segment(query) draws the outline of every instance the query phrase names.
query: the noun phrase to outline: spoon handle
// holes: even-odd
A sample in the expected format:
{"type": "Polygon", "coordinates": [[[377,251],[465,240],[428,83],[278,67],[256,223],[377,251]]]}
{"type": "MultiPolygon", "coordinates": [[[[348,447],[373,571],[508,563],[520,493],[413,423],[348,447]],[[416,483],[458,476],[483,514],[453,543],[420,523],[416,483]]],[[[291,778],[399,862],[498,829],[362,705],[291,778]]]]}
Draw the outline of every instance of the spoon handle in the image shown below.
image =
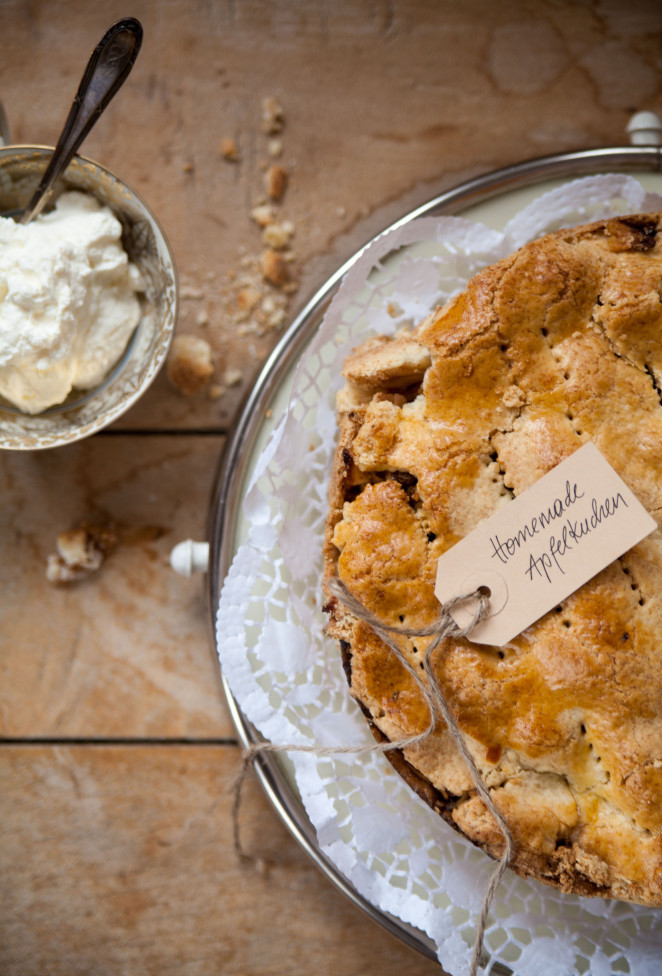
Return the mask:
{"type": "Polygon", "coordinates": [[[140,22],[134,18],[125,18],[111,25],[93,52],[81,81],[60,138],[42,178],[20,219],[20,223],[26,224],[40,212],[46,201],[49,191],[101,114],[126,79],[138,54],[141,45],[143,32],[140,22]]]}

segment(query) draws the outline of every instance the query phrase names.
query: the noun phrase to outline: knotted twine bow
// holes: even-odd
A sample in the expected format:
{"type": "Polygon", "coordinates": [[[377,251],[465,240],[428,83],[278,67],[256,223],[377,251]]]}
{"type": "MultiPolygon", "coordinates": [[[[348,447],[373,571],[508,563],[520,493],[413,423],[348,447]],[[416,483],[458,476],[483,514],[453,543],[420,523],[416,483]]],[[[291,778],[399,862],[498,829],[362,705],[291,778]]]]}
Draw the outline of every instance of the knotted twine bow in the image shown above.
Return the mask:
{"type": "Polygon", "coordinates": [[[440,717],[444,722],[468,769],[478,794],[496,822],[504,838],[504,851],[486,890],[478,922],[469,976],[476,976],[483,947],[487,916],[500,881],[514,854],[514,840],[507,824],[492,799],[431,667],[432,656],[443,639],[450,637],[458,638],[468,636],[479,623],[489,615],[489,598],[480,590],[461,595],[442,605],[437,620],[427,627],[418,629],[388,625],[381,621],[357,600],[339,578],[335,577],[327,581],[327,588],[354,616],[368,624],[375,633],[390,649],[421,690],[429,709],[429,724],[423,732],[396,740],[356,747],[323,747],[301,744],[282,745],[266,741],[253,744],[244,751],[240,771],[234,786],[232,816],[235,851],[243,860],[248,858],[242,848],[239,832],[239,815],[243,782],[250,767],[260,753],[296,751],[328,756],[351,753],[355,755],[401,749],[420,743],[432,734],[440,717]],[[423,657],[423,669],[428,681],[423,680],[418,669],[408,661],[392,634],[407,637],[432,637],[423,657]],[[461,628],[453,618],[451,613],[455,607],[473,600],[478,600],[477,608],[468,624],[461,628]]]}

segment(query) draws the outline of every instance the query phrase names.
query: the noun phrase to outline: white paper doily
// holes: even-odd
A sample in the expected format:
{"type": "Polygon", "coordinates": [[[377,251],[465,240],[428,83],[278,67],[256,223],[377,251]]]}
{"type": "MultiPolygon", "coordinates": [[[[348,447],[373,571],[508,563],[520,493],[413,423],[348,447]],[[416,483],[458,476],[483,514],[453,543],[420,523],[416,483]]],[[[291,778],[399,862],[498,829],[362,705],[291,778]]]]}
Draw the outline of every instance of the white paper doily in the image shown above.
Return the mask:
{"type": "MultiPolygon", "coordinates": [[[[314,744],[321,747],[363,745],[373,741],[357,705],[350,698],[336,643],[323,635],[321,550],[327,506],[328,477],[336,439],[335,394],[341,383],[341,363],[351,348],[370,336],[419,322],[431,309],[464,288],[474,273],[532,239],[555,229],[618,214],[662,210],[662,197],[648,193],[631,176],[611,175],[577,180],[547,193],[518,213],[501,233],[457,217],[420,218],[377,239],[349,270],[297,369],[288,406],[255,465],[242,511],[249,528],[224,582],[217,614],[217,642],[221,667],[235,699],[248,720],[272,743],[314,744]]],[[[298,789],[321,849],[364,897],[377,908],[423,930],[435,943],[441,965],[455,976],[468,972],[477,916],[494,863],[451,829],[406,786],[382,754],[334,757],[290,752],[298,789]]],[[[507,872],[493,903],[485,939],[488,973],[500,962],[519,976],[659,976],[662,953],[662,912],[616,901],[569,896],[507,872]]]]}

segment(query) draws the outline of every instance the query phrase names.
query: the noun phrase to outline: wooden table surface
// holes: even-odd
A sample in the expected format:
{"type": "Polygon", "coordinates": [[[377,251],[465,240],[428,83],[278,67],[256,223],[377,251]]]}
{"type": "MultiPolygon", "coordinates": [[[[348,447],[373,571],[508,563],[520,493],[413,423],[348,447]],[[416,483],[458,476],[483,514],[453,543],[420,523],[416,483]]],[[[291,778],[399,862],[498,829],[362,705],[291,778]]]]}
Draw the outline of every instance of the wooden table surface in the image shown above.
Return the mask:
{"type": "Polygon", "coordinates": [[[0,972],[5,976],[147,974],[272,976],[276,974],[434,974],[440,968],[384,931],[340,894],[290,838],[255,782],[249,782],[242,818],[245,843],[269,865],[264,871],[238,863],[231,844],[230,791],[240,754],[222,694],[209,628],[204,578],[178,578],[169,567],[169,552],[182,538],[204,538],[215,468],[238,407],[260,365],[298,308],[345,258],[394,218],[461,180],[516,161],[558,151],[627,143],[625,125],[635,109],[662,111],[662,6],[657,1],[469,0],[141,0],[100,4],[73,0],[0,0],[0,90],[15,142],[54,143],[89,53],[110,22],[131,13],[142,21],[146,37],[133,73],[85,144],[84,152],[123,177],[158,213],[176,255],[182,292],[178,332],[204,337],[213,352],[214,376],[200,392],[184,396],[162,373],[140,403],[109,430],[64,450],[0,456],[0,621],[0,972]],[[45,568],[58,534],[93,518],[114,522],[121,542],[97,573],[75,584],[56,586],[46,580],[45,568]],[[284,291],[260,281],[263,241],[251,211],[265,200],[265,174],[271,165],[280,165],[288,178],[285,193],[274,205],[275,219],[294,225],[288,260],[291,287],[284,291]],[[266,134],[262,104],[269,97],[282,106],[282,132],[266,134]],[[235,140],[238,159],[227,159],[227,139],[235,140]]]}

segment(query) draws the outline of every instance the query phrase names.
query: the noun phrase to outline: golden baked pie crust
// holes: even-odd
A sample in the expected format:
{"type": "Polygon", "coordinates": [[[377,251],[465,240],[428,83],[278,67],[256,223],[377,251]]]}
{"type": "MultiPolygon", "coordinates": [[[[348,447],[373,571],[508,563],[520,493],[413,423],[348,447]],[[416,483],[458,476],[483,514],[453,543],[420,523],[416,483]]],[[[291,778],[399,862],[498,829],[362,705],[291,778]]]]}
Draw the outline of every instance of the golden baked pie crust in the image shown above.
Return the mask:
{"type": "MultiPolygon", "coordinates": [[[[592,440],[655,519],[662,513],[662,248],[659,215],[635,215],[550,234],[478,274],[462,294],[430,315],[413,333],[372,339],[350,355],[343,371],[348,384],[338,397],[339,439],[331,481],[325,550],[326,577],[337,574],[364,606],[389,624],[420,628],[432,623],[440,608],[433,591],[438,556],[588,440],[592,440]]],[[[658,529],[504,648],[488,648],[460,639],[446,639],[435,654],[434,671],[491,794],[516,837],[515,870],[571,891],[662,905],[662,537],[658,529]]],[[[330,597],[328,633],[340,641],[350,687],[378,738],[395,740],[425,729],[428,707],[415,683],[371,629],[330,597]]],[[[401,774],[447,820],[494,857],[502,853],[503,837],[480,799],[445,727],[440,722],[431,737],[399,754],[386,753],[401,774]]],[[[397,640],[411,663],[420,663],[429,638],[397,640]]]]}

